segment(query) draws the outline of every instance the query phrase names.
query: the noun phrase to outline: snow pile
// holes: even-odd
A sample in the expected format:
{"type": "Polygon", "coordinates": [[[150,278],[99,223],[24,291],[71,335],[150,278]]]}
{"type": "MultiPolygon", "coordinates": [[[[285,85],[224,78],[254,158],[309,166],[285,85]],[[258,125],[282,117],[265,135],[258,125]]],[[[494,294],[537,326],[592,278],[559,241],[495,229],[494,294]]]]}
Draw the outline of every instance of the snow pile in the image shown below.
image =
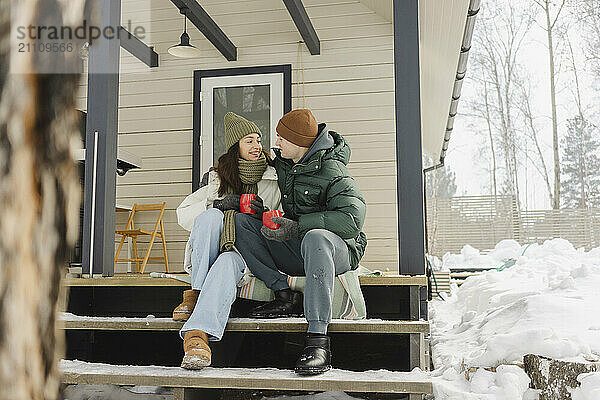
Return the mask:
{"type": "Polygon", "coordinates": [[[485,269],[501,267],[506,261],[517,259],[524,251],[528,252],[527,245],[522,246],[514,240],[510,239],[501,241],[487,254],[481,254],[481,251],[469,245],[465,245],[459,254],[446,253],[442,258],[441,262],[432,263],[435,270],[437,266],[441,270],[449,270],[453,268],[478,268],[485,269]]]}
{"type": "Polygon", "coordinates": [[[593,372],[579,375],[578,380],[582,385],[576,389],[570,390],[572,398],[572,400],[596,400],[600,399],[600,372],[593,372]]]}
{"type": "Polygon", "coordinates": [[[526,392],[532,392],[527,389],[530,380],[526,373],[518,366],[510,365],[501,365],[493,372],[483,369],[479,369],[469,375],[469,380],[466,379],[464,373],[452,367],[432,371],[432,378],[435,400],[441,400],[445,399],[454,400],[472,400],[479,399],[500,400],[523,399],[526,392]]]}
{"type": "MultiPolygon", "coordinates": [[[[513,241],[503,241],[487,256],[476,256],[477,252],[468,249],[459,256],[445,255],[443,261],[455,265],[489,256],[499,262],[509,257],[516,259],[516,264],[502,271],[493,270],[468,278],[460,288],[454,288],[452,295],[444,301],[436,300],[431,303],[432,357],[435,366],[436,400],[458,398],[521,399],[526,391],[530,378],[518,367],[500,367],[495,373],[479,369],[467,382],[462,367],[496,367],[508,364],[522,364],[524,354],[531,353],[567,361],[583,362],[600,360],[600,313],[596,310],[600,300],[600,247],[586,253],[583,249],[576,250],[567,240],[555,239],[541,245],[533,244],[521,255],[524,249],[513,241]],[[452,397],[458,390],[480,394],[473,397],[452,397]]],[[[595,380],[588,385],[594,387],[595,380]]]]}

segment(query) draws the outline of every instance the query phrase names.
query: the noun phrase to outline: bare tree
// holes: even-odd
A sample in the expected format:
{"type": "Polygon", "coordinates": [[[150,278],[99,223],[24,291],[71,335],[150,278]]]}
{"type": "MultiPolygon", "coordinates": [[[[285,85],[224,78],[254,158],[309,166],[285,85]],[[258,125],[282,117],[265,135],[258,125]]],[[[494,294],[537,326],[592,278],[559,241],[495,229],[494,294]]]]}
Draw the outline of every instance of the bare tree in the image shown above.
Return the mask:
{"type": "MultiPolygon", "coordinates": [[[[461,114],[468,118],[478,121],[484,121],[489,141],[486,141],[477,151],[476,156],[479,160],[490,157],[489,167],[490,181],[490,195],[498,195],[498,180],[499,168],[497,164],[498,153],[495,142],[495,136],[497,131],[495,118],[496,116],[496,107],[489,92],[490,83],[485,78],[485,69],[488,65],[482,65],[482,58],[475,52],[471,57],[471,69],[473,73],[469,75],[468,80],[476,85],[478,89],[482,86],[484,95],[482,98],[475,96],[465,100],[466,108],[461,114]]],[[[470,123],[469,129],[477,132],[479,128],[476,123],[470,123]]]]}
{"type": "Polygon", "coordinates": [[[557,108],[556,99],[556,72],[555,46],[554,42],[558,27],[557,24],[567,0],[533,0],[543,11],[545,15],[545,25],[543,28],[547,34],[547,39],[549,62],[550,93],[551,99],[552,126],[553,138],[554,174],[554,187],[553,208],[557,210],[560,206],[560,164],[559,149],[558,126],[557,108]]]}
{"type": "Polygon", "coordinates": [[[17,25],[45,26],[58,20],[71,27],[82,24],[84,0],[77,1],[47,0],[0,0],[0,205],[0,342],[0,399],[23,400],[53,399],[57,397],[59,382],[57,362],[63,351],[63,334],[56,326],[57,303],[59,298],[61,271],[69,246],[76,242],[80,191],[76,171],[69,147],[72,137],[78,133],[74,97],[79,77],[77,74],[37,74],[37,70],[52,63],[70,68],[77,62],[77,51],[48,53],[32,52],[16,58],[11,47],[11,30],[17,25]]]}
{"type": "Polygon", "coordinates": [[[479,83],[484,93],[483,104],[477,104],[472,108],[480,117],[486,121],[493,159],[493,169],[496,169],[495,155],[497,150],[494,146],[493,131],[498,136],[506,174],[503,190],[519,199],[519,154],[521,147],[517,120],[518,116],[518,83],[522,68],[519,61],[520,51],[532,24],[535,13],[526,5],[509,2],[502,5],[491,3],[483,10],[475,39],[475,48],[479,49],[476,59],[480,74],[479,83]]]}
{"type": "Polygon", "coordinates": [[[579,72],[576,59],[570,39],[568,35],[565,35],[565,41],[568,47],[569,53],[569,60],[571,64],[571,71],[573,75],[575,86],[574,85],[573,95],[575,102],[577,106],[578,113],[581,120],[585,120],[584,111],[584,107],[582,101],[581,91],[580,84],[579,72]]]}
{"type": "Polygon", "coordinates": [[[529,132],[529,136],[533,142],[536,150],[537,160],[530,153],[525,151],[525,155],[532,163],[545,182],[551,204],[554,204],[553,191],[548,170],[538,136],[538,129],[535,122],[536,117],[534,115],[531,105],[531,91],[529,85],[524,80],[520,86],[521,92],[521,101],[519,106],[529,132]]]}
{"type": "Polygon", "coordinates": [[[580,19],[581,34],[584,39],[587,60],[591,62],[592,68],[596,74],[600,74],[600,3],[596,0],[577,0],[575,3],[575,13],[580,19]]]}
{"type": "Polygon", "coordinates": [[[490,109],[490,102],[488,90],[488,83],[484,81],[484,90],[485,118],[487,127],[490,146],[492,166],[491,170],[492,182],[492,193],[495,197],[497,194],[497,176],[496,169],[497,171],[496,160],[496,151],[494,145],[493,135],[492,128],[492,119],[490,109]]]}

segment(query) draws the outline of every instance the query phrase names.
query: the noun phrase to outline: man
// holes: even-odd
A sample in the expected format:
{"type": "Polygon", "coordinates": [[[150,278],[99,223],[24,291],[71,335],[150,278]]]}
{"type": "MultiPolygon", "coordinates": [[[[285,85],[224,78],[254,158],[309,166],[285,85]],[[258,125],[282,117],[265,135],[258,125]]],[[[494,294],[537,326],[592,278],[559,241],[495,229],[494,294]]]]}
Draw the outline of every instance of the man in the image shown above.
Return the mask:
{"type": "MultiPolygon", "coordinates": [[[[301,314],[302,294],[290,290],[285,274],[295,276],[307,276],[304,294],[304,313],[308,322],[308,328],[305,349],[294,367],[297,374],[312,375],[324,372],[331,368],[330,362],[331,358],[327,328],[330,321],[335,276],[356,268],[365,250],[367,241],[362,229],[366,211],[366,204],[354,179],[349,175],[346,166],[350,158],[350,148],[341,135],[328,129],[325,123],[318,124],[310,111],[301,109],[292,111],[283,116],[277,126],[276,156],[274,163],[277,173],[284,216],[271,218],[273,222],[281,225],[276,229],[270,229],[248,214],[236,214],[236,247],[242,255],[252,273],[275,292],[275,300],[260,306],[251,313],[250,317],[261,318],[287,317],[301,314]]],[[[259,199],[254,208],[260,213],[263,209],[259,199]]]]}

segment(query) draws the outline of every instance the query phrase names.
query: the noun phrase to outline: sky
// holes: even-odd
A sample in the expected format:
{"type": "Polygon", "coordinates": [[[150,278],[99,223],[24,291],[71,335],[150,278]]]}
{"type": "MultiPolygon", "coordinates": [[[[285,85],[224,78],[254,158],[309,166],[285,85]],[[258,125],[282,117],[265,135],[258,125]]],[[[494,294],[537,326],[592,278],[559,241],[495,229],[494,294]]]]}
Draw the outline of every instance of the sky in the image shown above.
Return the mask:
{"type": "MultiPolygon", "coordinates": [[[[468,70],[451,139],[445,163],[456,173],[457,191],[456,195],[471,195],[490,194],[489,160],[480,158],[477,149],[485,143],[489,148],[488,131],[464,114],[468,109],[466,101],[473,100],[478,94],[473,86],[472,70],[468,70]]],[[[536,121],[540,128],[540,140],[549,174],[553,175],[552,164],[553,166],[550,90],[549,75],[549,63],[546,34],[539,25],[534,24],[521,52],[520,60],[532,77],[531,81],[534,97],[531,102],[535,112],[539,117],[536,121]]],[[[524,172],[520,179],[522,183],[527,182],[527,191],[523,183],[520,189],[523,193],[521,197],[521,205],[528,209],[547,209],[551,207],[545,184],[541,176],[530,162],[524,162],[527,170],[527,180],[524,172]]],[[[573,27],[569,30],[577,62],[577,67],[582,75],[582,93],[583,103],[595,108],[598,103],[597,92],[594,91],[593,78],[590,72],[584,70],[587,65],[584,52],[580,46],[582,39],[578,35],[578,23],[573,21],[573,27]]],[[[559,78],[557,95],[559,126],[559,136],[564,133],[565,121],[575,113],[571,83],[573,74],[564,67],[559,78]]],[[[479,50],[476,46],[476,37],[480,31],[482,20],[476,22],[470,57],[479,50]]],[[[540,8],[537,21],[541,26],[544,16],[540,8]]],[[[482,8],[487,3],[482,2],[482,8]]],[[[503,0],[504,2],[517,0],[503,0]]]]}

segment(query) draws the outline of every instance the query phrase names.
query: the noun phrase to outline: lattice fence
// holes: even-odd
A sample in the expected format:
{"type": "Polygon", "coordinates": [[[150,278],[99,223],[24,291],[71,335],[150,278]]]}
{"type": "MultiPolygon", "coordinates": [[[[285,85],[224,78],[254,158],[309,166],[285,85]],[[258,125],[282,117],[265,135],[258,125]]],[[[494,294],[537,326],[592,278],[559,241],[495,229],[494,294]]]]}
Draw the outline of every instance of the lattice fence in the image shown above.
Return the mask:
{"type": "Polygon", "coordinates": [[[519,216],[520,222],[520,230],[519,243],[540,242],[553,238],[560,237],[569,240],[576,248],[585,246],[586,250],[600,246],[600,209],[562,209],[558,210],[547,210],[521,211],[519,216]]]}
{"type": "Polygon", "coordinates": [[[514,239],[522,244],[534,242],[541,243],[546,240],[559,237],[569,240],[576,248],[583,247],[587,250],[600,246],[600,209],[571,209],[519,211],[514,196],[464,196],[445,199],[427,199],[427,227],[429,250],[431,254],[441,256],[447,252],[458,253],[466,243],[482,250],[492,249],[501,239],[514,239]]]}

